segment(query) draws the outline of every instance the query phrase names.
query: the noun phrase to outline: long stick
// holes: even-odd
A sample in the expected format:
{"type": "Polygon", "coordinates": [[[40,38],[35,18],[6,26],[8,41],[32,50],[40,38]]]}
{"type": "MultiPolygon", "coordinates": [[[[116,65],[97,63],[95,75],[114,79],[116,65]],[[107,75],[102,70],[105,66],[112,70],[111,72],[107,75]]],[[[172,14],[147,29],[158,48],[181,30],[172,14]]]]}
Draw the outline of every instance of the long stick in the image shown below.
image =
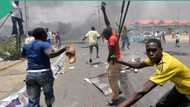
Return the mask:
{"type": "Polygon", "coordinates": [[[125,0],[123,0],[121,10],[120,19],[118,29],[118,33],[119,31],[119,30],[121,26],[121,22],[123,17],[123,12],[125,4],[125,0]]]}
{"type": "Polygon", "coordinates": [[[103,90],[99,88],[96,84],[92,82],[87,78],[84,79],[84,80],[96,87],[100,92],[104,95],[104,94],[103,90]]]}
{"type": "Polygon", "coordinates": [[[124,17],[122,21],[121,26],[119,30],[119,38],[118,41],[120,38],[121,32],[124,24],[127,13],[129,8],[130,2],[130,0],[129,0],[127,4],[126,11],[125,9],[124,17]]]}
{"type": "Polygon", "coordinates": [[[27,34],[28,30],[28,18],[27,14],[28,16],[27,5],[27,0],[24,0],[24,4],[25,12],[25,34],[27,34]]]}

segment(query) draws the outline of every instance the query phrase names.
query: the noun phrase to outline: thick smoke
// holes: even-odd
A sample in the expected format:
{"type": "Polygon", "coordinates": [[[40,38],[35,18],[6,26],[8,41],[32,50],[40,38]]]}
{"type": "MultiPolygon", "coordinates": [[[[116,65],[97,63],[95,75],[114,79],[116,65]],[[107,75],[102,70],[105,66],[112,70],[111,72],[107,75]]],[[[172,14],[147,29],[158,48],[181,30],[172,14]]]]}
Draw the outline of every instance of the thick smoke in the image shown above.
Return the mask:
{"type": "MultiPolygon", "coordinates": [[[[38,26],[41,26],[48,27],[53,31],[58,31],[62,33],[64,32],[63,39],[69,40],[72,39],[77,40],[89,30],[91,26],[95,26],[100,33],[105,26],[102,14],[100,9],[98,13],[98,8],[100,8],[101,1],[62,1],[56,0],[58,1],[52,1],[48,0],[46,1],[28,1],[27,4],[27,20],[25,19],[25,23],[28,22],[28,30],[30,30],[38,26]]],[[[162,3],[158,1],[152,2],[154,1],[132,1],[129,10],[126,20],[131,19],[135,20],[142,19],[190,19],[190,15],[188,15],[189,7],[190,2],[184,2],[180,1],[176,2],[165,2],[163,1],[162,3]]],[[[120,8],[122,1],[111,1],[107,2],[106,0],[107,6],[107,10],[112,26],[115,26],[115,22],[119,22],[120,12],[120,8]]],[[[11,20],[9,19],[0,31],[1,36],[10,36],[11,32],[11,20]]],[[[22,8],[23,6],[23,13],[25,13],[24,10],[24,6],[22,1],[21,3],[22,8]]]]}

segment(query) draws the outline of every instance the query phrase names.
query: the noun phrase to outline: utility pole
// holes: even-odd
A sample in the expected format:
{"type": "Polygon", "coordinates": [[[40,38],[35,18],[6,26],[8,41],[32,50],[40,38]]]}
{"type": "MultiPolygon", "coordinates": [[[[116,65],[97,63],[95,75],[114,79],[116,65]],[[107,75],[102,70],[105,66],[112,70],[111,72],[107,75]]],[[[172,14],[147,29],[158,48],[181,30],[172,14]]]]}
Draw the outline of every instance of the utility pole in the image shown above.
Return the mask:
{"type": "Polygon", "coordinates": [[[28,30],[28,13],[27,4],[27,0],[24,1],[25,14],[25,34],[27,34],[28,30]]]}
{"type": "Polygon", "coordinates": [[[98,30],[99,32],[101,30],[100,26],[101,28],[100,21],[100,10],[98,6],[97,8],[97,24],[98,30]]]}
{"type": "Polygon", "coordinates": [[[17,54],[17,58],[20,58],[21,54],[22,40],[23,40],[25,35],[27,34],[28,28],[28,22],[27,18],[28,20],[27,14],[28,16],[27,11],[27,4],[26,0],[24,0],[23,5],[24,3],[25,20],[24,23],[25,21],[25,27],[24,32],[25,30],[24,35],[19,34],[15,36],[16,38],[16,46],[17,54]]]}

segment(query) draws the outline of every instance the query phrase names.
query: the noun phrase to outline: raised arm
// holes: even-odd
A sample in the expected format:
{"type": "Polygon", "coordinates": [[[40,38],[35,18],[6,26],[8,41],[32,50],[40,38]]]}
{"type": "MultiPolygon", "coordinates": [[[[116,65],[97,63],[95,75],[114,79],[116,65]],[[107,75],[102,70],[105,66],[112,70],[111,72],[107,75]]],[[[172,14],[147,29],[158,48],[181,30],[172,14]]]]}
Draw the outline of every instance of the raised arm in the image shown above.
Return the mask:
{"type": "Polygon", "coordinates": [[[106,13],[106,11],[105,4],[106,6],[105,2],[102,2],[101,7],[102,12],[104,17],[104,20],[107,27],[108,27],[112,26],[110,24],[110,22],[106,13]]]}

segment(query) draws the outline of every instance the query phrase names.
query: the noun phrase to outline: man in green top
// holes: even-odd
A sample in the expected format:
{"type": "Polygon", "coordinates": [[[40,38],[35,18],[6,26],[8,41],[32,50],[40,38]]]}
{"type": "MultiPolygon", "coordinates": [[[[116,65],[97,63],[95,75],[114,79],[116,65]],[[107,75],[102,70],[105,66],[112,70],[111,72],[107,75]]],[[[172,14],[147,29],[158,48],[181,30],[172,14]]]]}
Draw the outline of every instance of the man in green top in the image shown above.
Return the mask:
{"type": "Polygon", "coordinates": [[[190,106],[190,98],[189,100],[190,94],[190,69],[176,58],[165,52],[163,52],[160,40],[154,39],[150,39],[145,43],[146,49],[146,53],[148,57],[148,58],[141,62],[129,62],[117,61],[118,63],[126,65],[130,67],[137,68],[141,68],[150,66],[154,66],[156,69],[155,73],[151,76],[150,77],[148,81],[144,84],[142,89],[141,90],[136,92],[121,104],[120,103],[119,107],[129,107],[135,103],[154,88],[158,85],[163,85],[169,80],[175,84],[175,86],[159,100],[155,106],[158,107],[186,107],[190,106]]]}

